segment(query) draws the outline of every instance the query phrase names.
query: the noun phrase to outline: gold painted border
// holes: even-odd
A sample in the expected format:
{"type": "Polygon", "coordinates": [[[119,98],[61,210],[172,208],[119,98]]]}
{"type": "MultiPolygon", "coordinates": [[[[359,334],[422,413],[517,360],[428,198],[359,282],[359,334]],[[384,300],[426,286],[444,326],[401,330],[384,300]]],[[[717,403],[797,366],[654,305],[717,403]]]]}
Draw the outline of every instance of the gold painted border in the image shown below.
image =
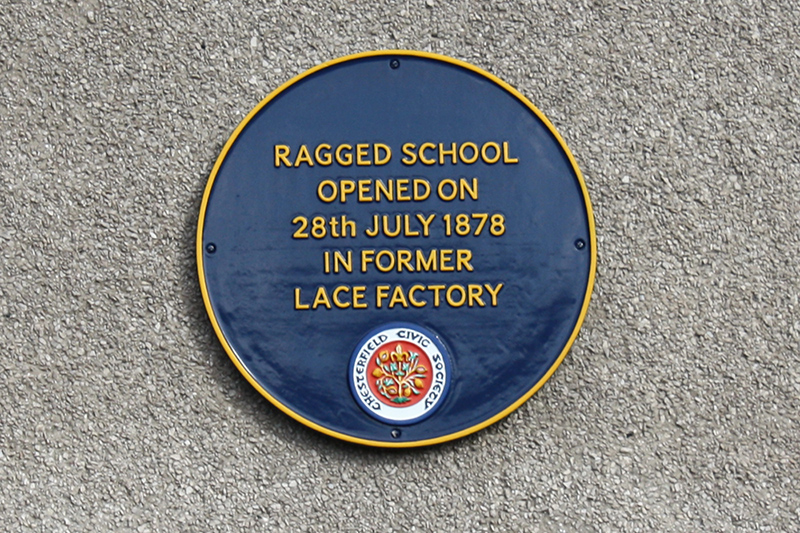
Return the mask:
{"type": "Polygon", "coordinates": [[[214,165],[203,195],[198,222],[196,253],[200,286],[205,306],[215,332],[229,357],[252,386],[281,411],[305,425],[327,435],[358,444],[389,448],[409,448],[437,444],[457,439],[478,431],[504,418],[519,407],[544,385],[561,363],[573,344],[585,318],[594,286],[597,259],[596,236],[593,211],[588,192],[581,172],[572,154],[563,139],[543,113],[524,96],[510,85],[492,74],[465,62],[445,56],[427,52],[404,50],[377,50],[345,56],[321,64],[287,81],[262,100],[238,125],[224,146],[214,165]],[[205,215],[209,197],[218,171],[228,152],[240,133],[253,117],[272,100],[295,83],[325,68],[348,61],[376,56],[411,56],[437,60],[464,68],[487,78],[513,95],[527,106],[549,129],[567,155],[579,181],[586,205],[590,234],[591,263],[586,293],[579,317],[572,333],[558,358],[543,377],[523,396],[500,413],[474,426],[448,435],[419,441],[402,442],[376,441],[354,437],[328,429],[305,418],[281,403],[262,387],[244,367],[223,335],[212,308],[206,285],[203,258],[203,235],[205,215]]]}

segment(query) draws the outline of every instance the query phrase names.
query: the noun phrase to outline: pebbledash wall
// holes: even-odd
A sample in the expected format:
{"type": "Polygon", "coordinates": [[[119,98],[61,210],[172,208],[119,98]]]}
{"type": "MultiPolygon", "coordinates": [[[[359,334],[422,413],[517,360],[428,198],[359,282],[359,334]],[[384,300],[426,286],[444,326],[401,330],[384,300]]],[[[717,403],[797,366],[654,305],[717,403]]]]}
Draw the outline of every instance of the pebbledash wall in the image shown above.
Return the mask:
{"type": "MultiPolygon", "coordinates": [[[[0,516],[7,531],[206,530],[483,531],[659,530],[790,531],[800,518],[798,451],[798,239],[798,71],[800,14],[794,4],[634,2],[622,5],[510,2],[231,2],[145,3],[127,6],[85,1],[66,5],[5,3],[0,10],[0,335],[3,350],[0,360],[0,516]],[[471,434],[418,449],[389,450],[340,440],[307,427],[280,410],[247,381],[222,346],[206,311],[196,259],[198,217],[215,162],[242,120],[269,95],[309,69],[344,56],[389,50],[412,50],[420,58],[444,55],[508,84],[542,113],[567,145],[591,200],[596,240],[586,238],[582,251],[598,254],[592,301],[557,371],[514,411],[471,434]]],[[[315,330],[312,318],[328,309],[310,310],[284,361],[302,360],[305,346],[335,347],[350,329],[369,344],[369,329],[354,322],[315,330]]],[[[420,307],[414,335],[443,334],[454,359],[492,324],[476,322],[464,336],[426,322],[420,307]]],[[[500,381],[462,381],[466,371],[456,363],[448,397],[478,404],[482,394],[505,393],[500,381]]],[[[492,327],[491,336],[519,345],[536,345],[536,320],[513,328],[492,327]]],[[[515,268],[497,237],[494,253],[460,257],[480,275],[490,258],[509,271],[515,268]]],[[[309,401],[326,396],[301,373],[268,376],[283,385],[297,385],[309,401]]],[[[287,305],[313,305],[315,283],[286,286],[287,305]]],[[[286,255],[312,277],[324,268],[323,256],[286,255]]],[[[289,186],[273,208],[291,210],[296,199],[316,190],[289,186]]],[[[396,424],[381,440],[412,438],[415,424],[396,424]]],[[[402,143],[451,142],[447,139],[386,141],[398,166],[402,143]]],[[[475,173],[488,216],[490,172],[475,173]]],[[[353,402],[366,427],[382,424],[353,402]]],[[[304,142],[285,141],[294,164],[304,142]]],[[[508,159],[526,159],[510,136],[508,159]]],[[[488,364],[499,356],[488,349],[474,361],[488,364]]],[[[475,118],[475,129],[493,127],[488,115],[475,118]]],[[[444,402],[422,425],[448,412],[444,402]]],[[[454,104],[442,88],[440,111],[454,104]]],[[[296,232],[290,218],[278,231],[296,232]]],[[[342,398],[353,397],[343,377],[342,398]]]]}

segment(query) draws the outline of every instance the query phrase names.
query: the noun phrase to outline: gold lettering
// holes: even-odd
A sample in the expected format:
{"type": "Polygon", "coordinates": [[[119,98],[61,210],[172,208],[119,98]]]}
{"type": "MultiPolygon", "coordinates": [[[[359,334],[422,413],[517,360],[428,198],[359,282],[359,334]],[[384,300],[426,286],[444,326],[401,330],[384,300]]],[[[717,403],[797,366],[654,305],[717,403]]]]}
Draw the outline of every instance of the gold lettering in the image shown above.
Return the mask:
{"type": "Polygon", "coordinates": [[[372,183],[371,180],[358,180],[358,201],[362,203],[370,202],[374,201],[372,197],[367,195],[371,193],[371,187],[372,183]]]}
{"type": "Polygon", "coordinates": [[[340,192],[340,199],[341,203],[346,203],[346,198],[348,194],[352,194],[356,188],[355,182],[351,180],[341,180],[339,184],[340,192]]]}
{"type": "Polygon", "coordinates": [[[501,153],[500,148],[498,144],[494,142],[487,142],[482,146],[481,151],[481,156],[484,162],[488,164],[493,164],[497,162],[501,157],[501,153]],[[491,148],[494,149],[494,156],[490,158],[487,154],[487,148],[491,148]]]}
{"type": "Polygon", "coordinates": [[[414,201],[423,201],[429,197],[431,190],[430,185],[428,181],[424,179],[413,179],[414,193],[414,201]],[[420,192],[420,186],[424,191],[425,192],[420,192]]]}
{"type": "Polygon", "coordinates": [[[444,201],[451,201],[456,198],[458,192],[456,184],[454,180],[450,179],[444,179],[438,184],[437,189],[438,196],[444,201]],[[444,190],[445,186],[449,186],[451,190],[449,194],[445,194],[444,190]]]}
{"type": "Polygon", "coordinates": [[[369,166],[373,163],[368,159],[368,154],[369,144],[356,144],[357,166],[369,166]]]}
{"type": "Polygon", "coordinates": [[[402,286],[397,285],[394,290],[388,306],[389,308],[393,308],[398,302],[403,308],[408,308],[408,303],[405,296],[402,286]]]}
{"type": "Polygon", "coordinates": [[[344,166],[348,166],[352,165],[353,159],[352,152],[349,150],[352,150],[352,146],[348,144],[340,144],[335,151],[335,158],[338,164],[344,166]]]}
{"type": "Polygon", "coordinates": [[[435,217],[435,214],[432,214],[427,217],[419,213],[415,215],[422,225],[423,232],[423,236],[428,237],[430,233],[429,231],[429,227],[431,223],[435,217]]]}
{"type": "Polygon", "coordinates": [[[466,293],[463,286],[459,285],[452,285],[447,289],[446,294],[446,299],[448,303],[451,307],[461,307],[465,303],[466,299],[466,293]],[[453,299],[452,295],[456,290],[461,293],[460,300],[457,301],[453,299]]]}
{"type": "Polygon", "coordinates": [[[506,140],[503,143],[503,163],[508,164],[514,164],[520,161],[516,158],[511,158],[509,154],[509,144],[506,140]]]}
{"type": "Polygon", "coordinates": [[[469,195],[471,199],[477,201],[478,199],[478,178],[472,178],[472,184],[470,188],[470,186],[465,178],[460,178],[459,183],[459,197],[462,201],[466,199],[466,194],[470,194],[469,195]]]}
{"type": "Polygon", "coordinates": [[[453,250],[445,249],[440,250],[440,271],[445,272],[449,272],[454,271],[454,267],[450,263],[452,259],[453,250]]]}
{"type": "Polygon", "coordinates": [[[381,166],[387,164],[391,159],[392,153],[390,147],[384,144],[377,143],[374,146],[374,164],[377,166],[381,166]],[[381,152],[382,150],[385,156],[381,157],[381,152]]]}
{"type": "Polygon", "coordinates": [[[469,301],[468,306],[473,307],[476,302],[480,307],[484,307],[485,303],[483,301],[480,297],[483,292],[483,288],[479,285],[475,284],[468,284],[468,295],[469,301]]]}
{"type": "Polygon", "coordinates": [[[414,296],[417,291],[424,291],[425,287],[421,285],[412,285],[409,290],[408,295],[408,299],[411,305],[415,307],[423,307],[427,305],[427,301],[417,301],[414,296]]]}
{"type": "Polygon", "coordinates": [[[425,252],[419,248],[416,252],[416,258],[417,270],[428,271],[437,271],[437,265],[438,255],[435,250],[431,250],[428,254],[427,260],[425,257],[425,252]],[[420,270],[420,266],[422,267],[420,270]]]}
{"type": "Polygon", "coordinates": [[[426,142],[421,145],[419,151],[419,159],[423,164],[428,165],[432,165],[436,163],[436,159],[429,159],[425,157],[425,151],[427,150],[436,149],[436,145],[432,143],[426,142]]]}
{"type": "Polygon", "coordinates": [[[382,308],[382,304],[383,300],[387,299],[389,295],[388,294],[390,287],[389,285],[377,285],[376,288],[376,308],[382,308]]]}
{"type": "Polygon", "coordinates": [[[439,143],[439,165],[445,165],[445,156],[450,156],[452,164],[456,164],[457,160],[456,153],[457,155],[456,142],[452,142],[450,150],[446,150],[443,143],[439,143]]]}
{"type": "Polygon", "coordinates": [[[281,163],[282,163],[288,167],[292,167],[292,163],[289,161],[288,157],[290,154],[290,150],[289,146],[285,145],[275,145],[274,149],[275,151],[275,168],[280,167],[281,163]]]}
{"type": "Polygon", "coordinates": [[[434,307],[439,307],[441,299],[440,298],[440,292],[447,287],[444,285],[428,285],[428,290],[434,291],[434,304],[433,302],[434,307]]]}
{"type": "Polygon", "coordinates": [[[405,201],[411,201],[411,197],[408,195],[409,189],[409,178],[400,178],[396,180],[396,186],[397,200],[398,202],[405,201]]]}
{"type": "Polygon", "coordinates": [[[378,270],[385,273],[393,270],[395,265],[395,259],[394,255],[391,251],[387,250],[382,250],[378,252],[375,258],[375,265],[378,270]],[[382,261],[383,256],[389,258],[389,262],[386,266],[382,261]]]}
{"type": "Polygon", "coordinates": [[[324,305],[327,309],[331,309],[331,304],[326,290],[323,286],[319,286],[316,293],[313,304],[312,303],[312,308],[315,309],[321,305],[324,305]]]}
{"type": "Polygon", "coordinates": [[[323,143],[316,147],[314,153],[314,157],[317,163],[323,166],[328,166],[332,164],[331,145],[323,143]]]}
{"type": "Polygon", "coordinates": [[[322,202],[330,203],[336,200],[337,194],[337,188],[336,183],[331,180],[324,180],[318,185],[317,190],[318,197],[322,202]],[[327,196],[324,192],[325,187],[331,187],[331,194],[327,196]]]}
{"type": "Polygon", "coordinates": [[[405,237],[416,237],[420,235],[420,232],[417,230],[411,230],[410,225],[410,215],[408,214],[403,215],[404,224],[404,228],[403,233],[405,237]]]}
{"type": "Polygon", "coordinates": [[[469,261],[472,259],[472,252],[467,249],[457,249],[456,252],[456,269],[461,272],[462,269],[472,272],[474,269],[469,261]]]}
{"type": "Polygon", "coordinates": [[[497,307],[497,297],[500,291],[504,285],[503,283],[498,283],[494,288],[489,284],[483,284],[487,291],[491,296],[492,304],[491,302],[492,307],[497,307]]]}
{"type": "Polygon", "coordinates": [[[414,268],[411,266],[410,262],[412,258],[412,253],[408,250],[397,250],[397,268],[398,272],[402,272],[404,267],[410,272],[414,272],[414,268]]]}
{"type": "Polygon", "coordinates": [[[350,307],[351,303],[349,302],[341,302],[339,299],[339,294],[342,292],[349,292],[351,287],[344,285],[336,287],[333,292],[332,296],[334,304],[339,308],[343,308],[342,309],[350,307]]]}
{"type": "Polygon", "coordinates": [[[379,202],[381,198],[381,193],[385,197],[387,201],[394,201],[394,180],[389,179],[388,189],[381,179],[375,181],[375,201],[379,202]]]}
{"type": "Polygon", "coordinates": [[[310,154],[306,145],[301,145],[296,158],[294,162],[294,167],[298,167],[301,163],[305,163],[312,167],[315,166],[311,158],[310,154]]]}
{"type": "Polygon", "coordinates": [[[368,307],[367,303],[363,302],[365,296],[366,286],[361,285],[359,286],[354,286],[352,289],[352,293],[353,297],[352,301],[354,309],[365,309],[368,307]]]}
{"type": "Polygon", "coordinates": [[[297,310],[305,310],[309,309],[310,305],[300,303],[300,298],[301,290],[298,286],[294,290],[294,308],[297,310]]]}
{"type": "MultiPolygon", "coordinates": [[[[367,270],[367,265],[374,262],[374,257],[375,251],[371,249],[362,249],[361,252],[361,272],[366,274],[367,270]]],[[[375,215],[376,220],[378,215],[375,215]]]]}
{"type": "Polygon", "coordinates": [[[417,160],[417,156],[415,152],[416,145],[413,143],[406,143],[402,145],[401,150],[407,157],[402,158],[401,161],[404,164],[408,166],[415,164],[417,160]]]}
{"type": "Polygon", "coordinates": [[[477,147],[473,142],[467,142],[462,144],[459,150],[459,156],[462,162],[469,164],[475,163],[479,157],[479,151],[477,147]],[[469,148],[472,149],[472,155],[469,159],[465,155],[465,148],[469,148]]]}

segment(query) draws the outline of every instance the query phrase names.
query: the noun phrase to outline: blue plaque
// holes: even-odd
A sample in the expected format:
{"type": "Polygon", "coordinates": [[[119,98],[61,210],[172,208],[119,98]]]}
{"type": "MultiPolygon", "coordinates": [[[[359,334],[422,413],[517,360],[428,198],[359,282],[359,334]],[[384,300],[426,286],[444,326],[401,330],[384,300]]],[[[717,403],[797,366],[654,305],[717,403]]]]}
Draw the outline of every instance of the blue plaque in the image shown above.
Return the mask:
{"type": "Polygon", "coordinates": [[[198,225],[197,256],[201,290],[213,328],[234,364],[263,396],[293,418],[328,435],[364,445],[406,447],[435,444],[470,434],[510,414],[540,388],[562,361],[576,337],[588,307],[596,265],[596,238],[588,193],[575,160],[551,123],[524,96],[496,77],[464,62],[426,52],[380,51],[345,57],[317,66],[276,89],[243,119],[223,148],[205,188],[198,225]]]}

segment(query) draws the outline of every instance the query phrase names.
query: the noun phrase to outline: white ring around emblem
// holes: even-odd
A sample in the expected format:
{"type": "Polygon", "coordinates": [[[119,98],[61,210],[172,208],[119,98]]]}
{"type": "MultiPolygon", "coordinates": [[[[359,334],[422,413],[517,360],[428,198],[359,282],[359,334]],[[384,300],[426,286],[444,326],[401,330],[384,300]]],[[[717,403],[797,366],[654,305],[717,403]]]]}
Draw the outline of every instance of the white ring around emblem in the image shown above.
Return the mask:
{"type": "Polygon", "coordinates": [[[352,355],[349,367],[349,385],[356,402],[371,417],[391,425],[408,425],[427,419],[441,406],[448,392],[451,374],[451,364],[449,352],[439,337],[431,331],[416,324],[396,322],[375,328],[362,338],[352,355]]]}

